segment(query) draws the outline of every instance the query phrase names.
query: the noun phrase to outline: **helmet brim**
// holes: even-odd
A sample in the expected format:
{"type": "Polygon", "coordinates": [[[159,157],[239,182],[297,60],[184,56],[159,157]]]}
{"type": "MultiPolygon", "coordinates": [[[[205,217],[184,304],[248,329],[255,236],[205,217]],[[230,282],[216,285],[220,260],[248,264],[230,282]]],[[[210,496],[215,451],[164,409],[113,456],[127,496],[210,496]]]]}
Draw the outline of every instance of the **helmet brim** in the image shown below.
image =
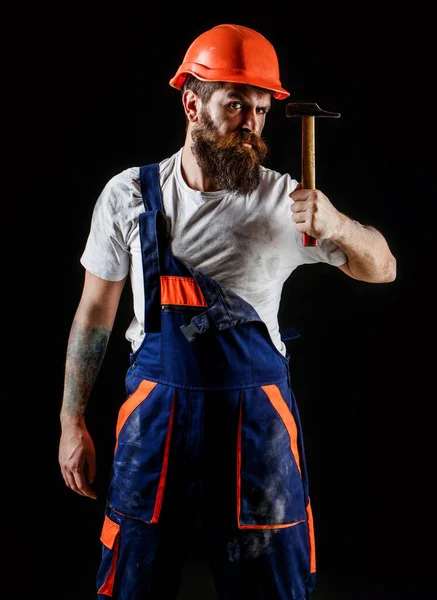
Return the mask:
{"type": "Polygon", "coordinates": [[[240,83],[261,88],[271,92],[273,97],[278,100],[282,100],[289,97],[290,93],[281,86],[280,82],[265,78],[256,77],[248,78],[246,73],[236,68],[232,73],[227,68],[225,73],[223,69],[212,69],[196,64],[189,64],[183,63],[174,76],[169,81],[170,86],[176,89],[180,90],[184,82],[189,74],[193,75],[198,79],[202,81],[220,81],[232,83],[240,83]]]}

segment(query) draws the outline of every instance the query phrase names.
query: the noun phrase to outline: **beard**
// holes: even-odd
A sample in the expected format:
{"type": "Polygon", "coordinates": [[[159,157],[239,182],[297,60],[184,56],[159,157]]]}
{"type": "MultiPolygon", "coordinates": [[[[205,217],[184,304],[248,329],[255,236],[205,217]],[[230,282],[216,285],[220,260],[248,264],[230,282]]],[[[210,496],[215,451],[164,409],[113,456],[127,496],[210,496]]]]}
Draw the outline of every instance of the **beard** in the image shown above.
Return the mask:
{"type": "Polygon", "coordinates": [[[260,180],[260,167],[268,152],[268,148],[265,142],[257,135],[245,130],[241,130],[222,135],[218,131],[207,110],[203,109],[200,114],[199,123],[192,133],[192,151],[204,175],[212,180],[219,188],[242,195],[251,193],[258,187],[260,180]],[[250,148],[243,145],[244,141],[249,143],[253,146],[250,148]]]}

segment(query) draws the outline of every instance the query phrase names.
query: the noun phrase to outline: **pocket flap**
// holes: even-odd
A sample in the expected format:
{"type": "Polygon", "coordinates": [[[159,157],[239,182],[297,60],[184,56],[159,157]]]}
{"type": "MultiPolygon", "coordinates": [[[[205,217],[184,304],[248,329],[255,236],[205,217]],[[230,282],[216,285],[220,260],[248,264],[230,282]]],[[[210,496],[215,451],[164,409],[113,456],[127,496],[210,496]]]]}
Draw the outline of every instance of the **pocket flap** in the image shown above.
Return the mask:
{"type": "Polygon", "coordinates": [[[114,545],[115,541],[120,529],[120,525],[111,520],[109,517],[105,516],[104,522],[100,539],[103,544],[109,549],[112,550],[114,545]]]}

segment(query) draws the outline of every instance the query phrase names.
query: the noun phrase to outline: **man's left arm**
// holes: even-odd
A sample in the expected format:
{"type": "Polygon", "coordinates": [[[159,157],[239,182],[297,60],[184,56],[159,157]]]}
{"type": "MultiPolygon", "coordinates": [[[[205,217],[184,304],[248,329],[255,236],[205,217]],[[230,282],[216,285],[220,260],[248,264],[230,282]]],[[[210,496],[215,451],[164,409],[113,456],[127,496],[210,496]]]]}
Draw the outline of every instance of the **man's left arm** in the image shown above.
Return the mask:
{"type": "Polygon", "coordinates": [[[297,189],[289,195],[294,202],[291,206],[292,218],[299,232],[304,232],[318,239],[328,239],[332,241],[343,250],[347,257],[347,262],[339,267],[346,275],[358,280],[374,283],[382,283],[391,282],[396,279],[396,261],[385,238],[375,227],[361,224],[338,211],[320,190],[297,189]]]}
{"type": "Polygon", "coordinates": [[[331,238],[345,253],[348,259],[346,263],[339,267],[344,273],[353,278],[372,283],[387,283],[396,280],[396,260],[392,253],[384,236],[373,226],[363,225],[341,214],[341,224],[335,237],[331,238]]]}

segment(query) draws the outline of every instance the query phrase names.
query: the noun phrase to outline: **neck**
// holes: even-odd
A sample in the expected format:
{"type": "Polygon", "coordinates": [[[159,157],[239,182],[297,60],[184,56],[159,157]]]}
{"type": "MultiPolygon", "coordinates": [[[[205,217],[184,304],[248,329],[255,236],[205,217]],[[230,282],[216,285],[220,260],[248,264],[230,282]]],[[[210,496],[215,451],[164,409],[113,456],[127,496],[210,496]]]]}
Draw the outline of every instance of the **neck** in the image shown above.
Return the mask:
{"type": "Polygon", "coordinates": [[[191,188],[198,191],[205,192],[217,191],[221,189],[209,178],[205,176],[197,162],[197,161],[192,151],[191,146],[192,142],[191,137],[188,132],[182,152],[181,169],[182,175],[187,185],[191,188]]]}

